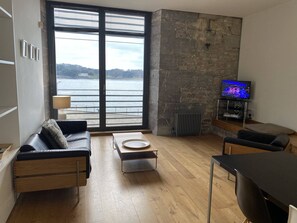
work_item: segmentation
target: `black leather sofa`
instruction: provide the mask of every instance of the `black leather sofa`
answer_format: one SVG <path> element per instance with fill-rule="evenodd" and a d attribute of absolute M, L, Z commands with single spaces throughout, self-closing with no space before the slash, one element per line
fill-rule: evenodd
<path fill-rule="evenodd" d="M 22 192 L 72 187 L 86 185 L 86 179 L 89 178 L 91 170 L 90 158 L 91 154 L 91 141 L 90 134 L 87 130 L 87 125 L 86 121 L 56 121 L 65 136 L 69 147 L 65 149 L 53 149 L 49 148 L 47 140 L 42 134 L 41 132 L 31 135 L 24 145 L 20 147 L 20 152 L 18 153 L 14 167 L 15 181 L 15 188 L 17 192 Z"/>
<path fill-rule="evenodd" d="M 285 134 L 281 134 L 276 136 L 268 134 L 259 133 L 245 130 L 238 130 L 237 138 L 229 137 L 225 137 L 224 139 L 223 152 L 222 150 L 223 155 L 228 154 L 236 154 L 251 153 L 266 152 L 281 151 L 285 150 L 290 140 L 289 136 Z"/>

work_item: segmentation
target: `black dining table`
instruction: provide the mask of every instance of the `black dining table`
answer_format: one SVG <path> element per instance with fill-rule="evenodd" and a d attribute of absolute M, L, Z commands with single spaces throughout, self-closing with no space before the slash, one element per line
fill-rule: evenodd
<path fill-rule="evenodd" d="M 297 156 L 291 153 L 285 152 L 270 152 L 266 153 L 247 154 L 235 155 L 226 155 L 212 156 L 211 160 L 210 171 L 209 196 L 208 211 L 207 223 L 210 223 L 212 192 L 212 187 L 214 164 L 218 165 L 232 174 L 235 175 L 236 171 L 237 170 L 247 177 L 254 181 L 261 190 L 277 205 L 284 210 L 288 212 L 289 204 L 297 206 Z"/>

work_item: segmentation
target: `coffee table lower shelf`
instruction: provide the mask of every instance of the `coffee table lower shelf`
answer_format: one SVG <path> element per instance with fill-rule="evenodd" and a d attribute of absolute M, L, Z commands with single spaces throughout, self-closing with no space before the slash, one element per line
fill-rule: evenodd
<path fill-rule="evenodd" d="M 123 173 L 127 173 L 128 172 L 124 171 L 124 161 L 138 160 L 145 159 L 155 159 L 155 167 L 152 169 L 150 170 L 156 170 L 157 168 L 157 160 L 158 156 L 157 151 L 155 152 L 150 152 L 132 153 L 126 154 L 118 153 L 121 160 L 121 170 Z M 139 170 L 138 171 L 134 171 L 132 172 L 148 171 L 146 170 Z"/>

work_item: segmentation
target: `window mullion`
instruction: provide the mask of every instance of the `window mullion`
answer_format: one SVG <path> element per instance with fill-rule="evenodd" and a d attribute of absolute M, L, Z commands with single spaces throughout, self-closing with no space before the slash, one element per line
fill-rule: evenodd
<path fill-rule="evenodd" d="M 105 54 L 106 56 L 105 49 L 105 41 L 106 37 L 105 30 L 105 14 L 104 10 L 99 10 L 99 82 L 100 108 L 99 115 L 100 113 L 100 125 L 102 129 L 106 129 L 106 98 L 105 94 L 106 84 L 106 65 Z"/>

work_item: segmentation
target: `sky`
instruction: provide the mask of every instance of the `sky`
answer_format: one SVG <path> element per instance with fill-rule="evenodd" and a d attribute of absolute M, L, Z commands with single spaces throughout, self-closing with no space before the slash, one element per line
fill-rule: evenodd
<path fill-rule="evenodd" d="M 60 32 L 56 32 L 56 63 L 58 64 L 63 63 L 80 65 L 85 67 L 97 69 L 99 68 L 98 35 L 81 34 Z M 144 47 L 142 38 L 126 37 L 120 37 L 106 36 L 106 70 L 115 69 L 117 68 L 125 70 L 132 69 L 143 69 L 143 61 Z"/>

